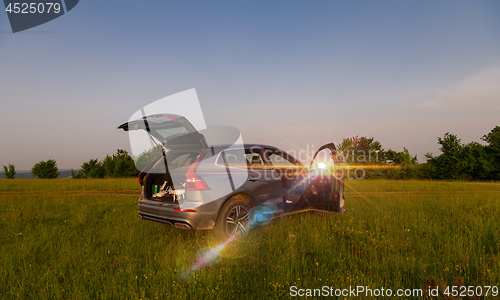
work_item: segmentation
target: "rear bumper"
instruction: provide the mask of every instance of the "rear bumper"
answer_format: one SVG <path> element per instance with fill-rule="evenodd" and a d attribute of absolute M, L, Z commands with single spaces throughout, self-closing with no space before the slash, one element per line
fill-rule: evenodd
<path fill-rule="evenodd" d="M 138 210 L 139 217 L 142 219 L 154 221 L 170 225 L 183 229 L 211 229 L 215 226 L 220 208 L 220 201 L 213 201 L 209 203 L 201 205 L 195 208 L 195 212 L 176 211 L 175 208 L 179 208 L 179 206 L 173 204 L 169 205 L 159 204 L 152 204 L 149 202 L 142 201 L 143 198 L 139 199 Z"/>

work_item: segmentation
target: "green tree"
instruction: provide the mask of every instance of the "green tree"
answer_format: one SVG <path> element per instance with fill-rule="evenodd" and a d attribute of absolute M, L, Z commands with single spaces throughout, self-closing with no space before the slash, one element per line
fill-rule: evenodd
<path fill-rule="evenodd" d="M 50 159 L 46 161 L 41 161 L 33 166 L 32 171 L 31 170 L 32 175 L 37 177 L 40 178 L 57 178 L 60 174 L 57 167 L 56 161 L 52 159 Z"/>
<path fill-rule="evenodd" d="M 441 155 L 434 157 L 429 153 L 426 154 L 427 162 L 432 168 L 432 177 L 436 179 L 466 179 L 461 169 L 462 158 L 461 160 L 462 150 L 461 140 L 457 136 L 446 132 L 443 138 L 438 137 L 438 142 L 441 146 L 440 149 Z"/>
<path fill-rule="evenodd" d="M 15 177 L 16 172 L 15 170 L 15 166 L 11 164 L 9 164 L 8 167 L 4 165 L 3 167 L 4 169 L 3 174 L 4 172 L 5 178 L 10 179 L 16 178 Z"/>
<path fill-rule="evenodd" d="M 494 180 L 500 180 L 500 126 L 496 126 L 487 134 L 482 137 L 482 140 L 486 141 L 489 144 L 485 148 L 486 155 L 488 155 L 491 166 L 489 173 L 489 177 Z"/>
<path fill-rule="evenodd" d="M 411 156 L 407 148 L 403 148 L 405 149 L 401 152 L 397 152 L 390 149 L 384 153 L 385 162 L 391 164 L 404 166 L 408 166 L 418 164 L 417 156 Z"/>
<path fill-rule="evenodd" d="M 443 138 L 438 138 L 438 142 L 441 146 L 440 149 L 442 153 L 438 157 L 433 157 L 432 154 L 426 154 L 428 161 L 426 168 L 431 178 L 440 179 L 462 179 L 485 180 L 496 180 L 500 179 L 498 162 L 500 158 L 499 152 L 500 148 L 500 127 L 496 126 L 488 135 L 484 135 L 482 139 L 489 143 L 490 145 L 484 146 L 476 142 L 472 142 L 466 145 L 462 144 L 460 139 L 456 136 L 447 132 Z"/>
<path fill-rule="evenodd" d="M 491 160 L 484 146 L 476 142 L 472 142 L 462 147 L 461 155 L 463 160 L 459 164 L 465 177 L 469 179 L 486 180 L 492 179 L 493 166 Z"/>
<path fill-rule="evenodd" d="M 83 178 L 103 178 L 105 175 L 105 170 L 103 166 L 103 163 L 101 162 L 97 159 L 92 159 L 87 162 L 83 163 L 79 171 L 77 172 L 76 173 L 73 169 L 71 173 L 72 174 L 72 178 L 76 179 Z"/>
<path fill-rule="evenodd" d="M 126 150 L 118 149 L 116 154 L 111 155 L 107 155 L 105 159 L 103 160 L 102 165 L 105 171 L 105 175 L 108 177 L 112 177 L 116 178 L 121 177 L 129 177 L 136 176 L 140 173 L 136 168 L 133 160 Z"/>
<path fill-rule="evenodd" d="M 361 137 L 355 136 L 355 137 L 343 139 L 342 143 L 338 147 L 338 156 L 340 161 L 344 163 L 353 164 L 357 165 L 360 164 L 362 165 L 367 164 L 378 164 L 384 161 L 384 151 L 381 146 L 380 142 L 374 140 L 374 138 Z"/>
<path fill-rule="evenodd" d="M 71 178 L 74 179 L 81 179 L 85 178 L 83 176 L 83 172 L 80 170 L 76 171 L 72 169 L 71 170 Z"/>

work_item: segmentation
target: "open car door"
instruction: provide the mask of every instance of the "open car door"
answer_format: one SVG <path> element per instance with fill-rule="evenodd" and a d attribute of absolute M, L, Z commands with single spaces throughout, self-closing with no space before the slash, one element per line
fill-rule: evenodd
<path fill-rule="evenodd" d="M 293 157 L 287 153 L 279 149 L 273 148 L 268 148 L 264 151 L 269 162 L 272 167 L 272 171 L 277 175 L 281 182 L 281 196 L 284 206 L 284 212 L 287 213 L 302 211 L 311 208 L 305 197 L 308 184 L 308 176 L 309 170 Z"/>
<path fill-rule="evenodd" d="M 309 184 L 306 193 L 307 198 L 311 208 L 317 210 L 340 213 L 344 213 L 344 188 L 343 173 L 341 169 L 340 169 L 337 151 L 333 142 L 322 146 L 317 150 L 310 164 Z"/>

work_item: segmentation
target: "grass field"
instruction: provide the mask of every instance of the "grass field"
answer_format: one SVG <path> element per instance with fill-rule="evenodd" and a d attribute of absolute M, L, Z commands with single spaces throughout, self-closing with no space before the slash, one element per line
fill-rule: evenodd
<path fill-rule="evenodd" d="M 456 285 L 473 286 L 500 285 L 500 185 L 458 182 L 365 180 L 346 182 L 346 211 L 343 215 L 309 212 L 277 218 L 269 225 L 253 229 L 248 238 L 221 252 L 221 256 L 211 264 L 192 272 L 187 272 L 207 246 L 215 246 L 209 231 L 183 231 L 152 222 L 139 220 L 137 216 L 138 183 L 136 179 L 116 180 L 15 180 L 0 180 L 0 298 L 30 298 L 175 299 L 242 299 L 289 298 L 291 286 L 314 289 L 323 287 L 344 288 L 360 285 L 372 288 L 411 289 L 439 285 L 441 290 L 446 286 Z"/>

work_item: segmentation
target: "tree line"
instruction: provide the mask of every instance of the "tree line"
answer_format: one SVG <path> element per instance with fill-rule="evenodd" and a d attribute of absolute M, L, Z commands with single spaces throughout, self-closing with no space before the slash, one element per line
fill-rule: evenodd
<path fill-rule="evenodd" d="M 483 145 L 476 142 L 472 142 L 467 144 L 462 144 L 460 139 L 455 135 L 446 132 L 443 138 L 438 138 L 438 142 L 441 146 L 440 150 L 441 154 L 435 158 L 432 154 L 426 154 L 427 161 L 426 165 L 431 179 L 450 179 L 473 180 L 500 180 L 500 126 L 497 126 L 481 138 L 487 144 Z"/>
<path fill-rule="evenodd" d="M 441 152 L 437 157 L 430 153 L 425 154 L 426 163 L 418 163 L 416 155 L 412 156 L 406 148 L 401 152 L 397 152 L 390 149 L 385 151 L 380 143 L 373 138 L 357 137 L 346 139 L 338 146 L 338 159 L 342 164 L 363 170 L 364 178 L 413 179 L 473 180 L 500 180 L 500 126 L 496 126 L 487 134 L 480 138 L 487 144 L 485 145 L 475 142 L 463 144 L 457 135 L 447 133 L 442 137 L 437 137 Z"/>
<path fill-rule="evenodd" d="M 357 136 L 344 139 L 337 147 L 337 160 L 348 169 L 359 169 L 363 171 L 363 178 L 412 179 L 480 180 L 500 180 L 500 126 L 496 126 L 487 134 L 480 138 L 487 144 L 485 145 L 475 142 L 463 144 L 457 135 L 453 135 L 448 132 L 442 137 L 438 137 L 441 152 L 437 157 L 430 153 L 425 154 L 426 163 L 418 163 L 417 156 L 412 156 L 406 148 L 400 152 L 383 149 L 381 143 L 371 138 Z M 92 159 L 82 164 L 79 170 L 71 170 L 72 178 L 78 179 L 85 178 L 103 178 L 108 177 L 113 178 L 137 176 L 139 172 L 135 166 L 133 158 L 124 150 L 118 149 L 115 154 L 106 156 L 102 161 L 98 159 Z M 31 171 L 32 175 L 39 178 L 57 178 L 60 174 L 55 160 L 50 159 L 35 164 Z M 7 166 L 3 165 L 5 178 L 15 178 L 15 165 L 10 164 Z"/>
<path fill-rule="evenodd" d="M 71 177 L 75 179 L 92 178 L 117 178 L 138 176 L 139 172 L 136 168 L 132 157 L 124 150 L 118 149 L 116 153 L 112 155 L 108 155 L 101 161 L 98 159 L 91 159 L 87 162 L 83 163 L 80 169 L 76 171 L 72 169 L 71 172 Z M 43 179 L 49 179 L 58 178 L 60 174 L 56 161 L 52 159 L 48 159 L 50 160 L 37 162 L 31 169 L 31 174 L 35 177 Z M 15 165 L 9 164 L 9 166 L 3 166 L 5 178 L 15 178 Z"/>
<path fill-rule="evenodd" d="M 102 162 L 97 159 L 92 159 L 82 164 L 80 170 L 76 171 L 72 170 L 71 173 L 73 179 L 90 178 L 103 178 L 107 177 L 111 178 L 130 177 L 138 176 L 139 172 L 136 168 L 132 157 L 124 150 L 118 149 L 116 153 L 111 156 L 108 154 Z"/>

